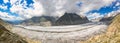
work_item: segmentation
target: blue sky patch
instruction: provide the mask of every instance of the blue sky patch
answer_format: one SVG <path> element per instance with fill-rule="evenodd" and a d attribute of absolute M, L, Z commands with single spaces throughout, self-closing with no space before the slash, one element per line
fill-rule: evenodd
<path fill-rule="evenodd" d="M 98 10 L 93 10 L 89 12 L 88 11 L 88 15 L 90 13 L 99 13 L 105 15 L 103 14 L 109 13 L 113 11 L 115 11 L 119 10 L 119 8 L 120 6 L 115 6 L 117 2 L 120 2 L 120 1 L 116 0 L 118 1 L 113 2 L 111 5 L 103 7 Z"/>
<path fill-rule="evenodd" d="M 26 0 L 27 2 L 27 7 L 32 7 L 29 5 L 34 3 L 33 0 Z"/>

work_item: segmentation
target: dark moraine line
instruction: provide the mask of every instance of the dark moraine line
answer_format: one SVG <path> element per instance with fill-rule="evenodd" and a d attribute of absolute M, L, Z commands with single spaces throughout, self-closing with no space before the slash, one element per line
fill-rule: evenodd
<path fill-rule="evenodd" d="M 36 30 L 27 29 L 23 27 L 18 26 L 14 26 L 17 27 L 22 28 L 27 30 L 39 32 L 43 32 L 54 33 L 66 33 L 79 31 L 88 29 L 94 27 L 94 26 L 83 28 L 85 29 L 79 29 L 72 31 L 48 31 Z"/>

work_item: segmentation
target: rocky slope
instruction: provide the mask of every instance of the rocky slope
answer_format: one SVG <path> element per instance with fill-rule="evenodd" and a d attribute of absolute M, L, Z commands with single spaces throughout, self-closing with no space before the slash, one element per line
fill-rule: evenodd
<path fill-rule="evenodd" d="M 120 43 L 120 13 L 118 14 L 113 18 L 115 19 L 112 19 L 112 21 L 108 28 L 106 33 L 104 34 L 98 35 L 89 39 L 89 40 L 81 42 L 82 43 L 89 43 L 87 42 L 92 43 Z"/>
<path fill-rule="evenodd" d="M 1 18 L 0 20 L 0 43 L 27 43 L 27 42 L 23 40 L 25 39 L 23 39 L 19 36 L 18 35 L 11 32 L 10 33 L 11 27 L 9 27 L 7 23 L 5 23 Z"/>
<path fill-rule="evenodd" d="M 11 30 L 12 28 L 11 29 L 12 25 L 1 19 L 0 20 L 0 24 L 6 28 L 7 30 Z"/>
<path fill-rule="evenodd" d="M 78 15 L 75 13 L 65 13 L 63 16 L 58 19 L 55 23 L 55 25 L 72 25 L 81 24 L 89 22 L 90 21 L 86 18 L 88 17 L 82 17 Z"/>
<path fill-rule="evenodd" d="M 111 24 L 109 25 L 108 32 L 112 32 L 112 33 L 116 32 L 120 32 L 120 13 L 117 15 L 116 15 L 114 19 L 113 19 Z"/>

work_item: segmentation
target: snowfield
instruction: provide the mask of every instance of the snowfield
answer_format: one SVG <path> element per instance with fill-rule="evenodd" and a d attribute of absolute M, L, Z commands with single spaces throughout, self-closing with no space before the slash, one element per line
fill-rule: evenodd
<path fill-rule="evenodd" d="M 12 32 L 16 33 L 24 37 L 31 38 L 32 39 L 39 40 L 43 43 L 79 43 L 79 41 L 88 39 L 90 37 L 95 35 L 102 34 L 104 32 L 106 32 L 107 27 L 108 26 L 102 23 L 87 23 L 85 24 L 77 25 L 63 26 L 53 26 L 49 27 L 35 26 L 27 26 L 17 25 L 13 27 Z"/>

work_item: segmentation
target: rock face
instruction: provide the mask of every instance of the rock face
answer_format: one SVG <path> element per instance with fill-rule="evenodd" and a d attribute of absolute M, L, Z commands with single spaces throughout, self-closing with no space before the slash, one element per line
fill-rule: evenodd
<path fill-rule="evenodd" d="M 6 23 L 2 19 L 0 19 L 0 43 L 28 43 L 25 41 L 21 37 L 9 31 L 9 29 L 8 30 L 6 26 L 7 26 L 6 24 L 8 23 Z M 5 26 L 6 25 L 6 26 Z"/>
<path fill-rule="evenodd" d="M 41 16 L 37 17 L 33 17 L 30 19 L 25 20 L 21 23 L 24 25 L 33 25 L 46 26 L 51 26 L 54 21 L 55 21 L 55 18 L 54 17 L 46 16 Z"/>
<path fill-rule="evenodd" d="M 81 17 L 75 13 L 65 13 L 63 16 L 58 19 L 55 23 L 57 25 L 72 25 L 81 24 L 89 22 L 90 21 L 86 18 L 88 17 Z"/>

